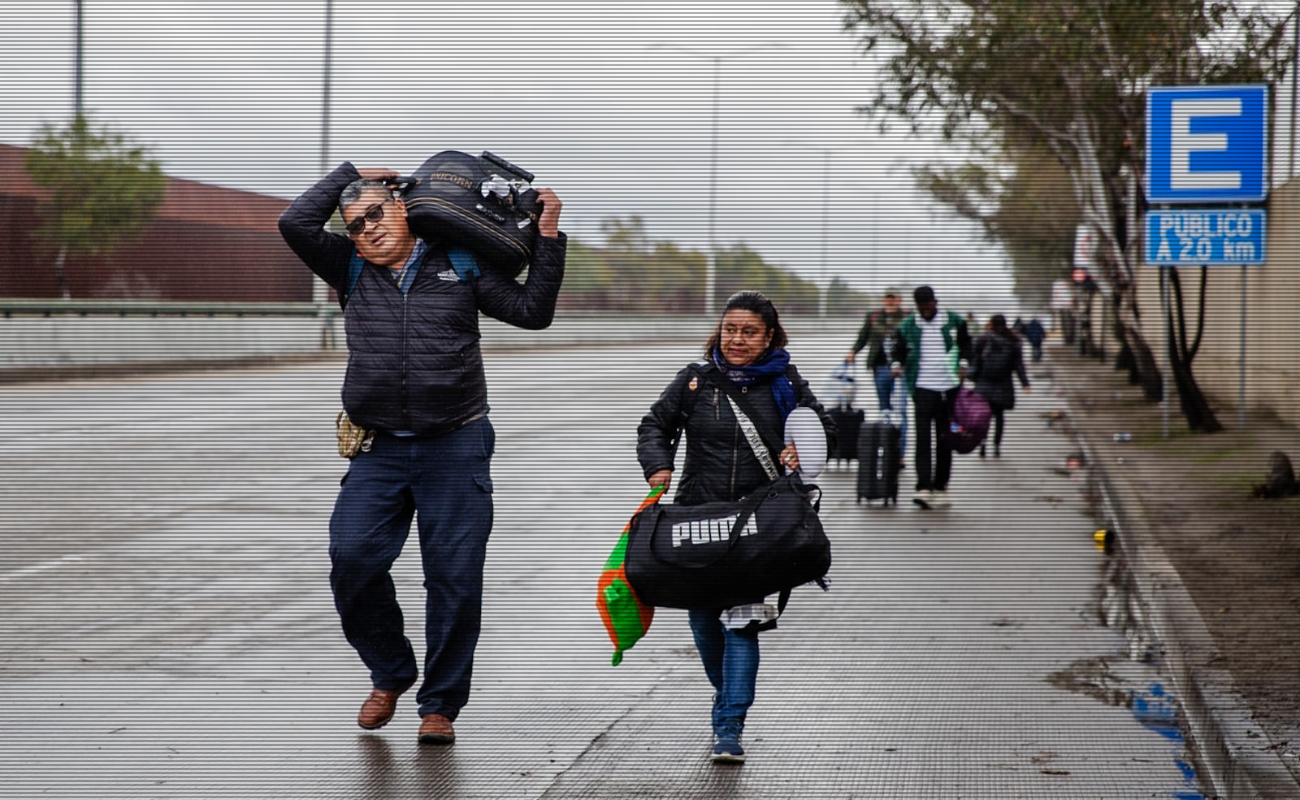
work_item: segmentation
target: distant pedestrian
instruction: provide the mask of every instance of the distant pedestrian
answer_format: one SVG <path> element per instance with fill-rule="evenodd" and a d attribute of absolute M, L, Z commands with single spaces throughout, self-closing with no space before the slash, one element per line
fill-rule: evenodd
<path fill-rule="evenodd" d="M 998 314 L 991 317 L 985 332 L 975 341 L 971 377 L 975 383 L 975 390 L 988 401 L 993 417 L 993 453 L 995 458 L 1000 457 L 1004 428 L 1004 414 L 1015 407 L 1015 391 L 1013 376 L 1017 378 L 1026 392 L 1032 392 L 1031 385 L 1026 375 L 1020 339 L 1007 325 L 1004 315 Z M 986 457 L 986 444 L 979 447 L 980 457 Z"/>
<path fill-rule="evenodd" d="M 888 412 L 892 420 L 894 411 L 898 412 L 897 420 L 900 436 L 899 466 L 904 466 L 907 426 L 907 402 L 905 397 L 894 408 L 893 397 L 896 383 L 891 367 L 891 351 L 898 326 L 908 313 L 901 308 L 902 302 L 897 290 L 891 287 L 886 289 L 881 302 L 881 308 L 868 313 L 846 360 L 850 364 L 854 363 L 858 353 L 865 349 L 867 353 L 866 367 L 872 374 L 878 400 L 878 407 L 882 414 Z"/>
<path fill-rule="evenodd" d="M 349 354 L 341 395 L 346 417 L 340 416 L 340 452 L 350 457 L 330 522 L 331 587 L 345 637 L 369 670 L 372 689 L 356 717 L 359 727 L 377 730 L 393 717 L 399 696 L 423 678 L 416 695 L 422 720 L 418 742 L 442 745 L 454 741 L 453 722 L 470 697 L 473 658 L 480 632 L 484 565 L 493 516 L 491 461 L 496 436 L 488 415 L 487 385 L 479 343 L 480 313 L 529 330 L 549 327 L 564 273 L 566 238 L 558 229 L 561 202 L 550 189 L 541 189 L 537 244 L 525 283 L 494 271 L 460 270 L 447 250 L 457 242 L 423 241 L 408 227 L 405 203 L 391 192 L 398 173 L 387 169 L 358 169 L 346 161 L 292 203 L 278 221 L 283 237 L 300 259 L 340 295 Z M 407 637 L 390 572 L 416 520 L 426 594 L 423 622 L 426 650 L 420 661 Z M 347 235 L 324 230 L 337 207 Z"/>
<path fill-rule="evenodd" d="M 741 388 L 752 407 L 755 432 L 767 430 L 776 441 L 784 441 L 785 420 L 796 407 L 809 407 L 817 413 L 830 439 L 835 427 L 807 383 L 795 369 L 785 348 L 787 337 L 772 301 L 757 291 L 744 291 L 732 296 L 704 349 L 705 360 L 678 372 L 638 426 L 638 458 L 649 486 L 670 486 L 675 454 L 682 434 L 687 438 L 685 460 L 674 503 L 685 505 L 737 500 L 772 481 L 744 434 L 721 382 L 729 381 Z M 741 740 L 747 713 L 754 699 L 759 659 L 758 632 L 775 627 L 776 608 L 755 597 L 752 603 L 730 609 L 692 609 L 687 614 L 706 675 L 715 690 L 712 710 L 713 762 L 744 762 L 745 752 Z M 794 445 L 787 445 L 774 459 L 788 471 L 799 468 L 799 455 Z"/>
<path fill-rule="evenodd" d="M 1035 317 L 1025 326 L 1024 335 L 1031 345 L 1032 361 L 1036 363 L 1041 361 L 1043 352 L 1042 348 L 1046 333 L 1044 326 L 1038 318 Z"/>
<path fill-rule="evenodd" d="M 917 310 L 906 317 L 899 327 L 893 355 L 894 376 L 905 375 L 907 387 L 915 405 L 915 467 L 917 475 L 913 502 L 924 509 L 945 508 L 951 505 L 947 490 L 952 468 L 953 452 L 944 435 L 949 429 L 953 405 L 961 382 L 965 377 L 971 351 L 971 339 L 967 324 L 960 315 L 952 311 L 940 311 L 936 295 L 930 286 L 920 286 L 913 292 Z"/>

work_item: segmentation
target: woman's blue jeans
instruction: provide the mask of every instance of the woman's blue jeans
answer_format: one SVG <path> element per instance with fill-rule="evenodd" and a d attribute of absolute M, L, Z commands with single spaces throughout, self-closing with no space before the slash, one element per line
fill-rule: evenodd
<path fill-rule="evenodd" d="M 748 709 L 753 704 L 759 661 L 758 632 L 753 630 L 737 631 L 726 628 L 719 619 L 721 609 L 689 610 L 689 619 L 695 642 L 707 676 L 715 691 L 712 717 L 713 733 L 718 734 L 731 727 L 737 734 L 744 723 Z"/>

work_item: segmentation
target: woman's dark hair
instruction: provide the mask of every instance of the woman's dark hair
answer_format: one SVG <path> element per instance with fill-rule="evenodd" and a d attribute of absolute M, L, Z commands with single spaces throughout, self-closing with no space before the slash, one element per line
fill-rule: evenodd
<path fill-rule="evenodd" d="M 1001 314 L 995 314 L 989 319 L 988 326 L 989 331 L 1001 337 L 1014 340 L 1018 338 L 1017 334 L 1010 329 L 1007 325 L 1005 316 Z"/>
<path fill-rule="evenodd" d="M 764 354 L 783 348 L 788 344 L 788 338 L 779 320 L 779 315 L 774 305 L 768 297 L 759 291 L 747 290 L 732 295 L 727 301 L 718 323 L 706 344 L 704 351 L 705 358 L 711 359 L 715 349 L 719 347 L 721 342 L 722 317 L 729 311 L 739 309 L 752 312 L 761 317 L 767 330 L 772 332 L 772 338 Z"/>

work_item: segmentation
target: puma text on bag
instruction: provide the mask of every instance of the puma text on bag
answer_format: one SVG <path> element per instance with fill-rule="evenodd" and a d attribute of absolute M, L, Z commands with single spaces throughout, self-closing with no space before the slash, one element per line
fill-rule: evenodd
<path fill-rule="evenodd" d="M 723 608 L 745 604 L 808 582 L 823 579 L 831 565 L 830 544 L 809 495 L 821 493 L 791 473 L 735 502 L 715 502 L 689 506 L 655 504 L 638 513 L 631 521 L 625 567 L 629 582 L 643 602 L 656 606 L 680 608 Z"/>

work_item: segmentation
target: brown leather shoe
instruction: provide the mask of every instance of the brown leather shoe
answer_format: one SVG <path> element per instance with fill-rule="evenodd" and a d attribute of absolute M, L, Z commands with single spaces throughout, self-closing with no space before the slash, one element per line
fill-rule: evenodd
<path fill-rule="evenodd" d="M 373 689 L 361 707 L 357 720 L 359 726 L 364 729 L 372 730 L 381 728 L 389 722 L 395 713 L 397 701 L 402 692 Z"/>
<path fill-rule="evenodd" d="M 418 739 L 420 744 L 449 744 L 455 741 L 455 733 L 451 720 L 442 715 L 434 713 L 423 716 Z"/>

